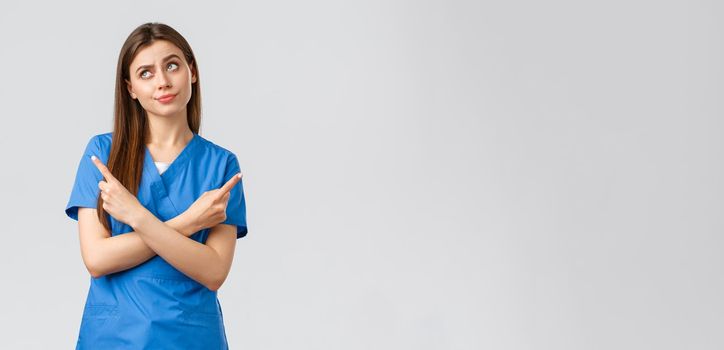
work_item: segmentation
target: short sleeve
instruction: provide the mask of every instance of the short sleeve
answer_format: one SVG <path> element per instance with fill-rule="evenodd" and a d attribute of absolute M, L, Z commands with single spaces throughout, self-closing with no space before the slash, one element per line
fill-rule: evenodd
<path fill-rule="evenodd" d="M 98 140 L 96 135 L 89 140 L 77 168 L 75 179 L 65 211 L 66 215 L 72 219 L 78 221 L 78 207 L 96 208 L 98 196 L 100 192 L 97 184 L 104 178 L 93 163 L 90 157 L 93 155 L 103 160 Z"/>
<path fill-rule="evenodd" d="M 243 187 L 243 178 L 230 190 L 230 194 L 226 210 L 226 220 L 222 224 L 236 225 L 237 229 L 237 239 L 246 236 L 247 232 L 246 211 L 245 199 Z M 229 158 L 226 165 L 223 184 L 230 180 L 233 176 L 240 172 L 240 167 L 237 158 L 232 154 Z"/>

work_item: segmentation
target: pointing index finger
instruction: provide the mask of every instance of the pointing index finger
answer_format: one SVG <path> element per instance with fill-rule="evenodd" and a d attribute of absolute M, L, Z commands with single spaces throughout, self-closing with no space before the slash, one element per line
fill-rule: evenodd
<path fill-rule="evenodd" d="M 94 155 L 90 157 L 92 158 L 91 159 L 94 164 L 102 174 L 107 181 L 111 180 L 111 179 L 115 180 L 115 178 L 107 167 L 100 161 L 101 160 Z"/>
<path fill-rule="evenodd" d="M 242 178 L 242 174 L 241 173 L 237 173 L 220 188 L 220 191 L 222 195 L 229 192 L 240 180 Z"/>

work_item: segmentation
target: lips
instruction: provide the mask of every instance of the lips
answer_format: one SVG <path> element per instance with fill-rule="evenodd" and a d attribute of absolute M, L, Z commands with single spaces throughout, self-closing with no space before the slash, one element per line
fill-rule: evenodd
<path fill-rule="evenodd" d="M 160 102 L 165 103 L 169 102 L 174 99 L 176 95 L 172 94 L 161 95 L 157 100 Z"/>

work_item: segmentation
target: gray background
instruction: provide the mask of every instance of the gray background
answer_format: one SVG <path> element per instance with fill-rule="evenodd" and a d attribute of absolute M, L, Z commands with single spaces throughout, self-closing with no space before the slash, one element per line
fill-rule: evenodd
<path fill-rule="evenodd" d="M 76 223 L 63 214 L 83 147 L 92 135 L 111 131 L 114 74 L 120 46 L 133 28 L 147 21 L 167 22 L 188 39 L 198 58 L 203 101 L 202 136 L 237 153 L 244 176 L 250 234 L 239 241 L 231 274 L 219 293 L 232 349 L 724 349 L 724 289 L 722 257 L 722 111 L 724 45 L 721 1 L 366 1 L 279 1 L 250 3 L 152 2 L 2 2 L 0 8 L 2 135 L 0 142 L 3 238 L 0 327 L 4 349 L 66 349 L 74 347 L 90 278 L 81 261 Z"/>

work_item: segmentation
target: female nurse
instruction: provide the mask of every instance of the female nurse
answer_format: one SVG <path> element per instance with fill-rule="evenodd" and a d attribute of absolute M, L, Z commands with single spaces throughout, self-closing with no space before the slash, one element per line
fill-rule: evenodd
<path fill-rule="evenodd" d="M 228 349 L 222 311 L 216 293 L 227 278 L 233 259 L 236 241 L 247 234 L 245 201 L 239 163 L 235 154 L 199 135 L 201 103 L 198 65 L 190 45 L 177 31 L 162 23 L 147 23 L 138 27 L 128 36 L 120 52 L 116 73 L 114 126 L 112 132 L 94 135 L 88 142 L 78 167 L 74 184 L 65 212 L 71 218 L 78 221 L 81 255 L 91 277 L 76 348 L 82 349 Z"/>

